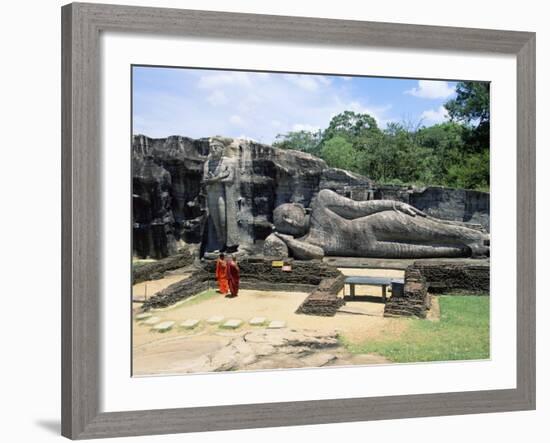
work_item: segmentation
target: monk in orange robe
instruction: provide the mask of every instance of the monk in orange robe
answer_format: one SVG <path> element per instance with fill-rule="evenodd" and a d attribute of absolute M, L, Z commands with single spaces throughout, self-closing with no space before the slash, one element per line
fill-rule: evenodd
<path fill-rule="evenodd" d="M 229 257 L 227 265 L 227 278 L 229 286 L 229 289 L 231 293 L 231 297 L 237 297 L 239 288 L 240 276 L 240 271 L 237 263 L 235 257 Z"/>
<path fill-rule="evenodd" d="M 227 263 L 225 260 L 224 254 L 220 254 L 220 255 L 216 262 L 216 277 L 218 284 L 220 294 L 227 294 L 229 291 L 227 273 Z"/>

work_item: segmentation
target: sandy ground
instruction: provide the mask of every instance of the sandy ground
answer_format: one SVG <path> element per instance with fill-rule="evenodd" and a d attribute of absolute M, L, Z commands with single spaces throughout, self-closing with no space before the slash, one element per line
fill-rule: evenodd
<path fill-rule="evenodd" d="M 175 283 L 188 277 L 190 274 L 183 274 L 179 275 L 168 275 L 161 279 L 156 280 L 152 280 L 143 282 L 133 285 L 133 290 L 132 292 L 133 300 L 144 300 L 150 297 L 158 292 Z"/>
<path fill-rule="evenodd" d="M 172 307 L 152 311 L 153 315 L 163 321 L 173 321 L 177 323 L 173 329 L 162 334 L 151 330 L 151 327 L 134 321 L 133 340 L 133 370 L 135 375 L 163 373 L 177 373 L 182 366 L 177 363 L 198 357 L 226 346 L 231 338 L 257 328 L 249 325 L 247 321 L 254 317 L 265 317 L 268 321 L 275 320 L 284 321 L 287 328 L 341 334 L 350 342 L 357 343 L 386 334 L 399 334 L 407 327 L 403 319 L 382 318 L 384 304 L 361 301 L 349 301 L 335 317 L 320 317 L 295 314 L 297 308 L 309 294 L 304 292 L 263 291 L 241 290 L 237 298 L 229 299 L 220 295 L 199 302 L 191 300 L 182 302 Z M 339 357 L 335 365 L 388 363 L 385 358 L 373 355 L 351 355 L 343 347 L 337 350 Z M 236 331 L 221 330 L 218 326 L 207 324 L 206 320 L 214 316 L 221 316 L 228 320 L 233 318 L 243 320 L 243 325 Z M 202 322 L 191 331 L 177 327 L 181 322 L 190 319 L 196 319 Z M 348 269 L 349 275 L 367 275 L 368 270 L 362 269 L 360 274 Z M 376 275 L 380 276 L 380 270 L 376 270 Z M 374 286 L 373 291 L 380 290 Z"/>
<path fill-rule="evenodd" d="M 349 301 L 335 317 L 321 317 L 296 314 L 295 311 L 309 293 L 266 291 L 241 290 L 238 297 L 229 299 L 220 295 L 198 303 L 182 303 L 175 307 L 162 310 L 155 310 L 151 311 L 155 317 L 159 317 L 161 321 L 174 321 L 178 324 L 185 320 L 195 319 L 204 321 L 213 316 L 221 316 L 227 319 L 240 319 L 246 322 L 255 317 L 264 317 L 269 320 L 277 320 L 284 321 L 287 327 L 297 329 L 307 329 L 328 332 L 336 331 L 353 341 L 361 341 L 367 338 L 376 337 L 388 330 L 388 325 L 395 323 L 395 328 L 399 329 L 400 319 L 382 318 L 384 304 L 358 301 Z M 144 343 L 159 338 L 159 334 L 152 332 L 147 325 L 136 324 L 134 331 L 134 345 L 139 346 Z M 192 334 L 207 326 L 201 325 L 191 333 L 175 329 L 166 333 L 162 334 L 162 338 L 179 333 Z M 245 325 L 240 329 L 253 327 Z"/>

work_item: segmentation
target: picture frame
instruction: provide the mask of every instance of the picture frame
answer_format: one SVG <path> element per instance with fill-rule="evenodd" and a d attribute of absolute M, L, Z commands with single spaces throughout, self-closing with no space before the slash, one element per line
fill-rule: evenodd
<path fill-rule="evenodd" d="M 73 3 L 62 7 L 62 435 L 74 439 L 95 438 L 330 423 L 525 410 L 535 409 L 535 75 L 535 33 L 524 32 L 381 23 L 327 19 L 78 3 Z M 363 47 L 418 49 L 512 55 L 517 59 L 517 385 L 512 389 L 254 404 L 132 411 L 102 412 L 100 406 L 100 258 L 101 249 L 100 196 L 101 182 L 99 72 L 101 52 L 99 37 L 105 31 L 149 34 L 154 33 L 224 39 Z"/>

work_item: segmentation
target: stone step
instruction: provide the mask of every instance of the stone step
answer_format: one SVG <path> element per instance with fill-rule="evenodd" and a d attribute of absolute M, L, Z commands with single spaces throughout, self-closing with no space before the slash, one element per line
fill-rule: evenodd
<path fill-rule="evenodd" d="M 224 317 L 222 316 L 213 316 L 209 318 L 208 317 L 207 322 L 208 324 L 213 325 L 220 324 L 224 319 Z"/>
<path fill-rule="evenodd" d="M 184 328 L 185 329 L 193 329 L 199 325 L 200 321 L 201 320 L 193 319 L 188 319 L 180 323 L 180 327 Z"/>
<path fill-rule="evenodd" d="M 169 330 L 174 326 L 175 322 L 173 321 L 164 321 L 166 322 L 159 323 L 154 326 L 153 329 L 154 330 L 158 332 L 165 332 Z"/>
<path fill-rule="evenodd" d="M 267 321 L 268 320 L 264 317 L 255 317 L 249 320 L 249 324 L 253 326 L 260 326 L 264 325 Z"/>
<path fill-rule="evenodd" d="M 157 324 L 161 320 L 160 317 L 151 317 L 144 321 L 144 324 L 150 326 Z"/>
<path fill-rule="evenodd" d="M 229 329 L 236 329 L 238 328 L 242 325 L 243 321 L 239 319 L 229 319 L 224 323 L 222 324 L 222 328 Z"/>

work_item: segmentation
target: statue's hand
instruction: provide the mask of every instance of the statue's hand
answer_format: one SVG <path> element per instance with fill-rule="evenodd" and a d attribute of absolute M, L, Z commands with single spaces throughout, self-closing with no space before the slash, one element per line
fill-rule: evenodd
<path fill-rule="evenodd" d="M 275 231 L 273 234 L 282 240 L 286 243 L 289 241 L 294 239 L 295 238 L 290 235 L 284 234 Z"/>
<path fill-rule="evenodd" d="M 400 203 L 396 208 L 402 212 L 413 217 L 418 215 L 419 216 L 424 217 L 428 216 L 425 213 L 410 205 L 406 203 Z"/>

